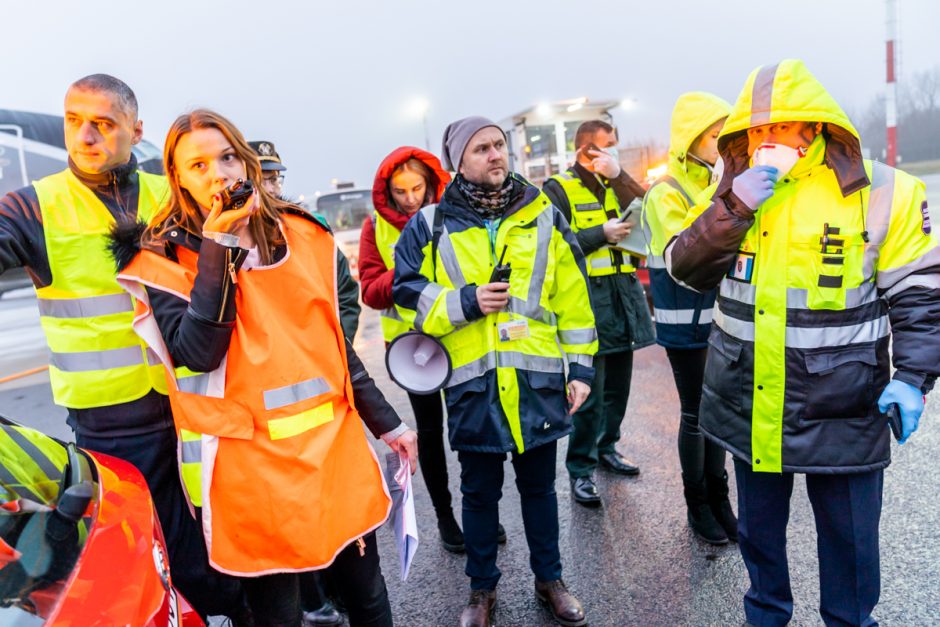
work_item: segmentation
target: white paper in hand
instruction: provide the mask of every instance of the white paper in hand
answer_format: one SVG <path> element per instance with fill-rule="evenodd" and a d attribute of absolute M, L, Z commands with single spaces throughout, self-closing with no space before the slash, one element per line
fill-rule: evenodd
<path fill-rule="evenodd" d="M 411 564 L 419 543 L 412 487 L 412 478 L 409 461 L 395 451 L 386 454 L 386 480 L 392 500 L 392 508 L 389 521 L 392 525 L 401 564 L 401 577 L 402 581 L 406 580 Z"/>

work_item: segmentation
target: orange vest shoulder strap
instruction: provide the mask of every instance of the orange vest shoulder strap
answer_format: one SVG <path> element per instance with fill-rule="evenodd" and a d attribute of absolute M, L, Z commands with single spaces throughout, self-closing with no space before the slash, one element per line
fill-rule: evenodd
<path fill-rule="evenodd" d="M 123 277 L 132 278 L 147 286 L 174 294 L 188 301 L 196 273 L 196 264 L 197 254 L 181 247 L 178 251 L 180 258 L 179 263 L 173 261 L 148 250 L 142 250 L 127 267 L 120 273 Z"/>

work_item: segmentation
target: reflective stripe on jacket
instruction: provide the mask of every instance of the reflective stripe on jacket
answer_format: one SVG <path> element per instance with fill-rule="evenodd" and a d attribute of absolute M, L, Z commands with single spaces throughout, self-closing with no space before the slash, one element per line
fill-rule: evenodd
<path fill-rule="evenodd" d="M 212 566 L 225 573 L 246 576 L 317 569 L 328 565 L 346 545 L 383 524 L 391 504 L 377 460 L 355 409 L 335 291 L 335 248 L 331 235 L 304 218 L 283 215 L 283 227 L 289 252 L 279 263 L 237 271 L 236 320 L 227 355 L 217 371 L 182 375 L 175 369 L 149 308 L 144 285 L 188 299 L 196 267 L 196 253 L 178 248 L 179 263 L 144 250 L 117 278 L 139 301 L 134 327 L 166 364 L 175 419 L 180 433 L 180 461 L 184 477 L 199 470 L 205 537 Z M 291 299 L 278 298 L 289 291 Z"/>
<path fill-rule="evenodd" d="M 37 290 L 40 319 L 50 350 L 50 382 L 56 404 L 77 409 L 113 405 L 138 399 L 154 389 L 166 394 L 166 385 L 161 366 L 132 330 L 133 306 L 131 297 L 116 284 L 114 262 L 107 249 L 107 239 L 115 220 L 103 203 L 69 169 L 34 182 L 41 210 L 52 283 Z M 166 200 L 168 192 L 166 178 L 140 171 L 137 220 L 146 222 Z"/>
<path fill-rule="evenodd" d="M 655 243 L 668 238 L 661 234 L 665 229 L 659 214 L 676 215 L 682 212 L 683 218 L 693 204 L 691 197 L 676 179 L 668 175 L 663 177 L 650 188 L 644 198 L 643 215 L 652 233 L 650 251 L 647 261 L 649 267 L 650 285 L 653 301 L 657 343 L 667 348 L 684 349 L 697 349 L 706 347 L 717 290 L 698 292 L 678 284 L 668 273 L 663 262 L 660 248 L 658 254 L 651 252 L 655 249 Z"/>
<path fill-rule="evenodd" d="M 43 505 L 53 506 L 58 498 L 62 477 L 68 462 L 67 450 L 64 446 L 38 431 L 24 427 L 4 424 L 0 424 L 0 503 L 24 499 Z"/>
<path fill-rule="evenodd" d="M 454 185 L 449 186 L 440 204 L 423 208 L 407 225 L 396 248 L 396 274 L 393 292 L 400 313 L 419 330 L 440 337 L 451 358 L 454 372 L 445 391 L 450 439 L 453 449 L 486 452 L 523 451 L 565 436 L 572 428 L 565 398 L 565 358 L 569 364 L 570 376 L 591 383 L 597 339 L 588 293 L 583 256 L 562 215 L 537 188 L 525 183 L 525 196 L 500 220 L 493 245 L 481 217 L 468 207 Z M 504 311 L 483 316 L 476 301 L 476 286 L 486 284 L 505 248 L 504 262 L 511 265 L 509 305 Z M 442 231 L 435 259 L 430 259 L 435 212 L 442 212 Z M 526 330 L 515 339 L 500 341 L 501 334 L 508 338 L 508 322 Z"/>

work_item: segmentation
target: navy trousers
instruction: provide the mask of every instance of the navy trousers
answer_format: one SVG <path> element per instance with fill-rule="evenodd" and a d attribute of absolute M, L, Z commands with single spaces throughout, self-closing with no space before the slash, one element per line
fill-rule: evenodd
<path fill-rule="evenodd" d="M 566 464 L 571 479 L 592 476 L 599 462 L 600 455 L 618 452 L 615 447 L 621 436 L 620 430 L 628 402 L 633 366 L 633 350 L 594 356 L 595 379 L 590 395 L 573 417 L 573 430 L 569 439 Z"/>
<path fill-rule="evenodd" d="M 500 572 L 496 565 L 499 516 L 498 503 L 502 495 L 505 453 L 483 453 L 459 451 L 458 458 L 461 464 L 461 491 L 463 495 L 462 519 L 467 557 L 466 573 L 471 579 L 471 590 L 494 590 L 500 578 Z M 530 566 L 538 581 L 553 581 L 561 577 L 557 499 L 555 485 L 557 441 L 553 441 L 520 454 L 512 453 L 512 461 L 516 474 L 516 483 L 520 496 L 523 522 L 530 555 Z"/>
<path fill-rule="evenodd" d="M 806 474 L 806 484 L 816 523 L 821 598 L 820 615 L 827 626 L 877 626 L 871 615 L 880 595 L 879 528 L 883 487 L 883 469 L 869 472 L 846 474 Z M 749 464 L 735 458 L 735 471 L 738 494 L 738 522 L 740 550 L 752 583 L 743 600 L 748 622 L 758 627 L 785 626 L 791 618 L 793 606 L 786 552 L 786 533 L 794 473 L 754 473 Z"/>

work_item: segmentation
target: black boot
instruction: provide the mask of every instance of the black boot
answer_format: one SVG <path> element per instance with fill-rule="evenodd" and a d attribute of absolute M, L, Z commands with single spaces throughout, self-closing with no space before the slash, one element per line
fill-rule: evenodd
<path fill-rule="evenodd" d="M 729 500 L 728 475 L 726 471 L 719 476 L 706 474 L 705 478 L 709 505 L 714 517 L 724 530 L 727 537 L 733 541 L 738 542 L 737 520 Z"/>
<path fill-rule="evenodd" d="M 438 514 L 438 525 L 442 546 L 448 551 L 454 553 L 463 553 L 465 550 L 464 536 L 454 517 L 452 512 L 449 510 Z"/>
<path fill-rule="evenodd" d="M 683 475 L 684 492 L 688 510 L 687 518 L 693 533 L 702 540 L 713 545 L 723 545 L 728 543 L 729 539 L 722 527 L 716 519 L 706 498 L 706 488 L 705 481 L 691 482 Z"/>

